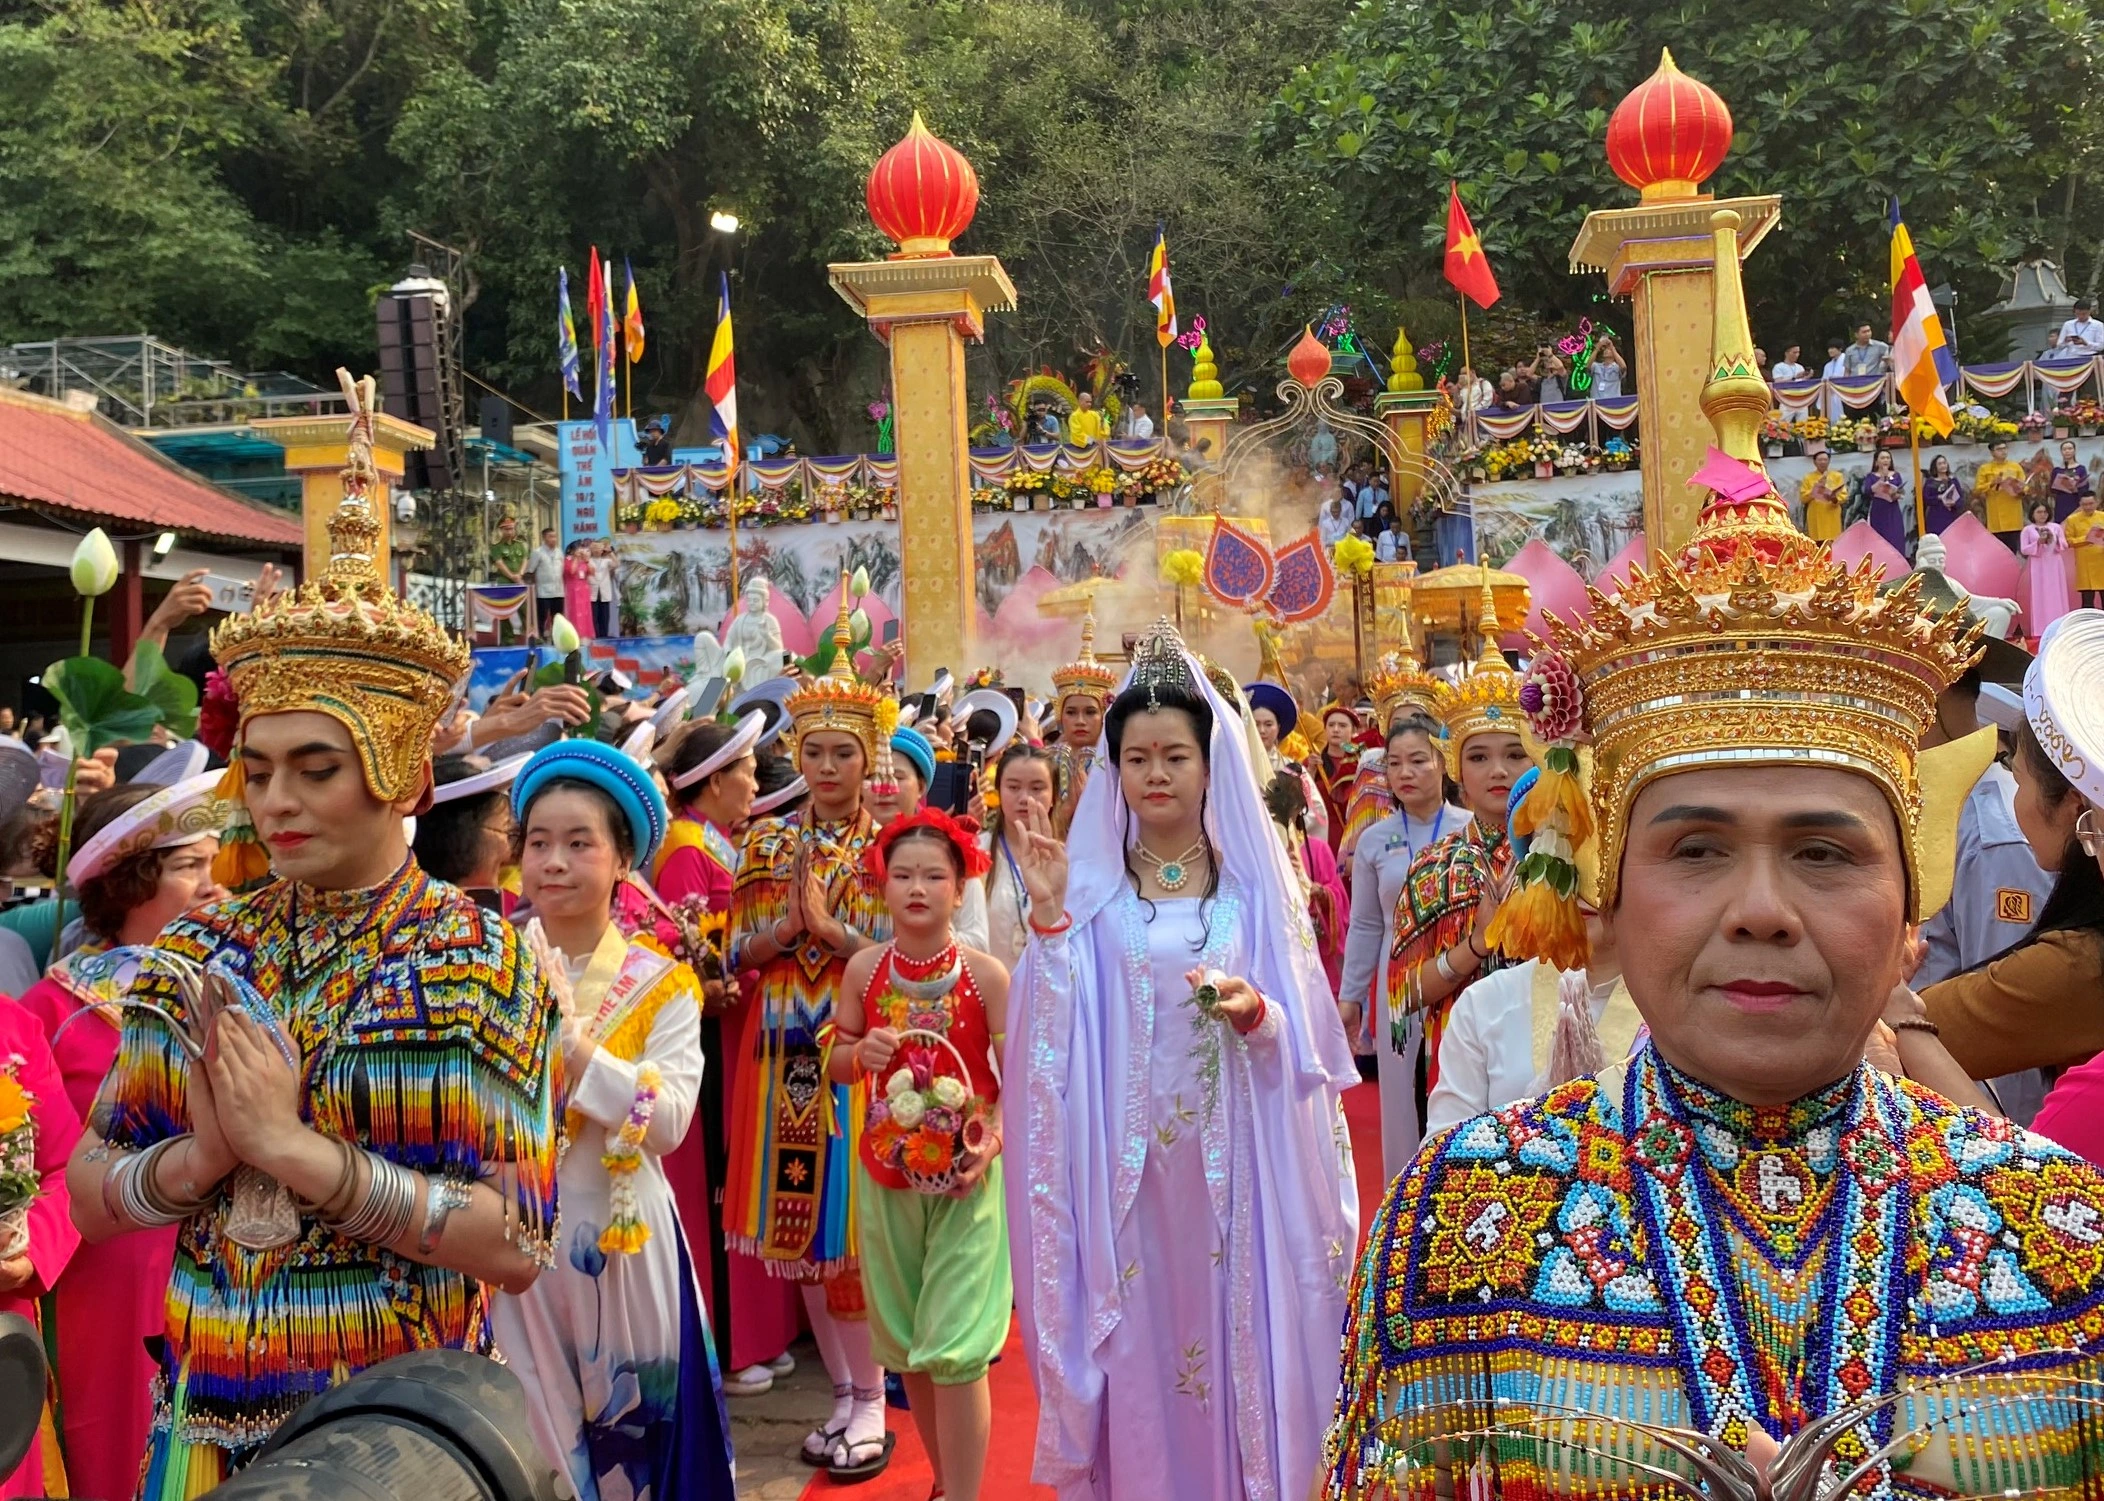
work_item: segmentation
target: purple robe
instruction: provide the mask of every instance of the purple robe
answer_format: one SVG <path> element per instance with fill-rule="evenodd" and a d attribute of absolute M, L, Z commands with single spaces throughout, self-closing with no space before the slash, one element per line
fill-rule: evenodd
<path fill-rule="evenodd" d="M 1939 535 L 1967 511 L 1964 488 L 1954 476 L 1942 477 L 1930 476 L 1924 480 L 1924 501 L 1928 532 Z"/>
<path fill-rule="evenodd" d="M 2054 466 L 2050 482 L 2055 522 L 2063 523 L 2078 509 L 2081 497 L 2090 491 L 2091 482 L 2085 465 L 2079 463 L 2071 467 Z"/>
<path fill-rule="evenodd" d="M 1908 556 L 1908 527 L 1905 513 L 1906 481 L 1896 473 L 1872 470 L 1862 480 L 1862 492 L 1867 502 L 1868 518 L 1873 529 L 1902 556 Z"/>

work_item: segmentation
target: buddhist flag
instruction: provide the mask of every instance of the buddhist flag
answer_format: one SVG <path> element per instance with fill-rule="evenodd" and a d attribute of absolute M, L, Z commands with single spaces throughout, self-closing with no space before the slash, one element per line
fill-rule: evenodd
<path fill-rule="evenodd" d="M 1164 350 L 1178 338 L 1178 329 L 1164 229 L 1158 221 L 1157 239 L 1150 256 L 1148 298 L 1157 310 L 1157 342 Z"/>
<path fill-rule="evenodd" d="M 623 335 L 627 360 L 631 364 L 641 361 L 646 342 L 644 321 L 632 265 L 624 255 L 624 267 L 626 275 L 626 291 Z"/>
<path fill-rule="evenodd" d="M 611 428 L 616 406 L 615 361 L 616 357 L 611 264 L 609 259 L 601 263 L 602 284 L 598 286 L 598 318 L 596 326 L 596 383 L 594 413 L 598 437 L 602 452 L 611 452 Z"/>
<path fill-rule="evenodd" d="M 1486 310 L 1500 298 L 1500 291 L 1472 223 L 1459 198 L 1457 185 L 1451 182 L 1444 265 L 1444 277 L 1465 297 Z"/>
<path fill-rule="evenodd" d="M 559 366 L 563 384 L 570 396 L 581 399 L 580 378 L 580 359 L 569 293 L 566 268 L 560 268 L 559 274 L 558 348 Z"/>
<path fill-rule="evenodd" d="M 1891 358 L 1899 389 L 1912 415 L 1925 421 L 1938 436 L 1949 436 L 1955 423 L 1943 389 L 1957 373 L 1896 198 L 1890 204 L 1892 238 L 1890 256 L 1893 303 L 1891 326 Z"/>
<path fill-rule="evenodd" d="M 724 443 L 726 464 L 735 466 L 740 456 L 739 446 L 733 332 L 728 293 L 728 278 L 725 272 L 722 280 L 719 317 L 706 367 L 705 390 L 712 404 L 712 429 Z"/>

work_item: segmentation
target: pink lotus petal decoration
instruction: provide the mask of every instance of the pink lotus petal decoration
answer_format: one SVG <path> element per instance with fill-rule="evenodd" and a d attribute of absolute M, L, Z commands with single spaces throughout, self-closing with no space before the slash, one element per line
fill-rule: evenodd
<path fill-rule="evenodd" d="M 1640 566 L 1649 567 L 1651 562 L 1649 544 L 1644 533 L 1638 532 L 1610 559 L 1593 580 L 1594 585 L 1604 594 L 1614 595 L 1627 580 L 1633 568 Z"/>
<path fill-rule="evenodd" d="M 1910 570 L 1906 560 L 1865 520 L 1851 525 L 1831 545 L 1830 551 L 1834 559 L 1853 570 L 1866 556 L 1883 569 L 1884 580 L 1891 581 L 1902 577 Z"/>
<path fill-rule="evenodd" d="M 1968 512 L 1958 517 L 1942 534 L 1947 551 L 1946 575 L 1972 593 L 2000 599 L 2018 598 L 2021 559 L 2006 543 L 1996 538 L 1973 513 Z"/>
<path fill-rule="evenodd" d="M 1529 581 L 1531 602 L 1524 629 L 1544 638 L 1549 633 L 1544 613 L 1552 613 L 1567 623 L 1585 618 L 1591 610 L 1582 576 L 1540 537 L 1530 539 L 1502 568 Z M 1501 635 L 1501 644 L 1517 650 L 1531 649 L 1523 633 L 1515 630 Z"/>

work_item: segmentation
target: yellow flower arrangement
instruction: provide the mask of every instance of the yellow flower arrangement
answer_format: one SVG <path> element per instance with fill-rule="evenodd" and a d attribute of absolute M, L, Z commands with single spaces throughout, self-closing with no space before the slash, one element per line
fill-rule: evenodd
<path fill-rule="evenodd" d="M 1204 556 L 1195 549 L 1175 549 L 1163 557 L 1161 564 L 1161 576 L 1164 581 L 1179 587 L 1191 587 L 1200 584 L 1204 573 Z"/>
<path fill-rule="evenodd" d="M 1363 537 L 1349 533 L 1338 540 L 1333 550 L 1333 563 L 1337 574 L 1349 576 L 1363 576 L 1371 572 L 1376 556 L 1373 544 Z"/>
<path fill-rule="evenodd" d="M 678 501 L 669 497 L 661 497 L 652 501 L 645 507 L 644 518 L 645 524 L 664 526 L 668 526 L 678 521 L 680 514 L 680 506 Z"/>
<path fill-rule="evenodd" d="M 11 1071 L 0 1070 L 0 1135 L 9 1134 L 19 1129 L 28 1122 L 32 1098 L 19 1082 Z"/>

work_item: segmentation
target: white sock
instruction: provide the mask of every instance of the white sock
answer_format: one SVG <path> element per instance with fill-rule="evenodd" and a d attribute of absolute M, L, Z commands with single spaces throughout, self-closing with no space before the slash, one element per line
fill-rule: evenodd
<path fill-rule="evenodd" d="M 832 1413 L 823 1426 L 827 1431 L 843 1429 L 850 1421 L 853 1404 L 852 1391 L 858 1377 L 845 1331 L 850 1327 L 861 1329 L 861 1352 L 867 1358 L 869 1346 L 866 1326 L 845 1326 L 830 1313 L 823 1285 L 806 1284 L 800 1289 L 807 1317 L 835 1395 Z"/>
<path fill-rule="evenodd" d="M 883 1370 L 874 1357 L 869 1324 L 864 1320 L 851 1322 L 837 1321 L 836 1328 L 849 1364 L 852 1380 L 852 1405 L 847 1428 L 846 1441 L 851 1444 L 880 1443 L 886 1430 L 886 1406 Z"/>

